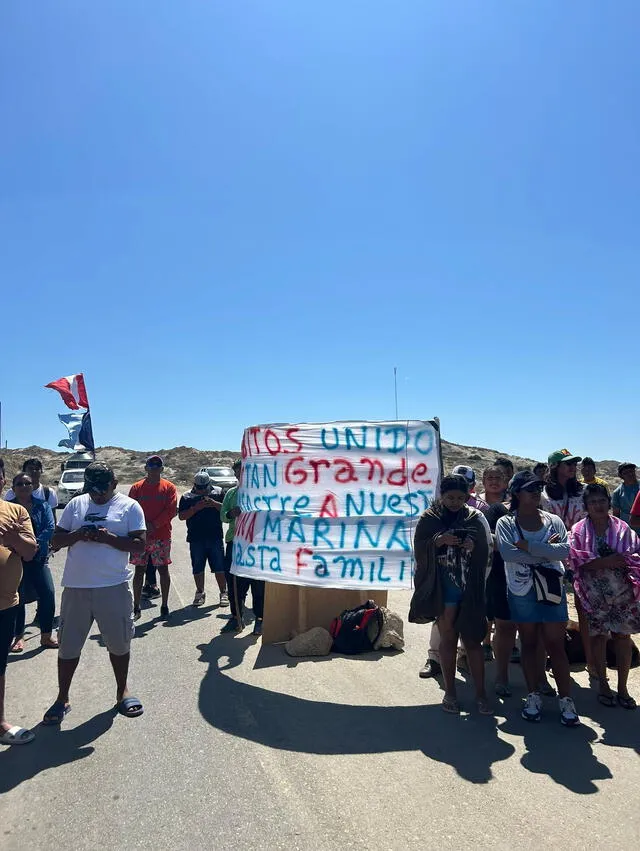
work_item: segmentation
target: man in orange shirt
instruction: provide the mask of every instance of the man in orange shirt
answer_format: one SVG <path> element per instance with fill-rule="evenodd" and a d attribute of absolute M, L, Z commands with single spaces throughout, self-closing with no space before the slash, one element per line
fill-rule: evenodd
<path fill-rule="evenodd" d="M 161 617 L 165 618 L 169 616 L 168 599 L 170 584 L 169 572 L 171 541 L 171 523 L 177 512 L 177 491 L 175 485 L 162 477 L 163 459 L 158 455 L 152 455 L 145 461 L 146 478 L 133 484 L 129 492 L 129 496 L 139 502 L 143 510 L 147 529 L 146 545 L 143 553 L 132 553 L 131 563 L 135 566 L 135 574 L 133 582 L 134 604 L 134 620 L 141 618 L 140 600 L 147 567 L 158 568 L 162 598 L 161 603 Z"/>

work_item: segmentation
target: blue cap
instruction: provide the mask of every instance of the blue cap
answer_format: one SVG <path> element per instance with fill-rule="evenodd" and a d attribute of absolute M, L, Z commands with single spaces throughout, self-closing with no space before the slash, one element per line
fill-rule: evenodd
<path fill-rule="evenodd" d="M 544 484 L 529 470 L 517 472 L 510 481 L 508 489 L 512 494 L 517 493 L 523 490 L 543 490 Z"/>

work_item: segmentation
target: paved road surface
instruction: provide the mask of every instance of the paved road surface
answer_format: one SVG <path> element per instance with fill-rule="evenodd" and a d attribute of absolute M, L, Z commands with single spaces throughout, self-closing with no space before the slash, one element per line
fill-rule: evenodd
<path fill-rule="evenodd" d="M 133 647 L 131 685 L 145 703 L 145 716 L 133 721 L 113 714 L 114 687 L 107 656 L 94 633 L 83 656 L 72 694 L 73 709 L 60 730 L 36 726 L 55 695 L 55 652 L 40 652 L 34 629 L 23 656 L 13 657 L 8 670 L 8 705 L 11 720 L 36 727 L 37 741 L 24 748 L 0 749 L 0 845 L 1 851 L 99 848 L 159 849 L 397 849 L 416 847 L 455 849 L 557 846 L 565 850 L 590 848 L 640 848 L 640 714 L 599 706 L 583 672 L 576 674 L 577 700 L 585 725 L 568 731 L 557 723 L 555 700 L 549 701 L 549 714 L 539 726 L 519 719 L 520 669 L 512 665 L 519 689 L 499 710 L 495 721 L 472 714 L 456 718 L 441 713 L 439 685 L 418 679 L 429 628 L 408 625 L 406 653 L 295 662 L 278 647 L 262 648 L 248 633 L 236 638 L 218 634 L 223 621 L 213 592 L 202 610 L 190 609 L 193 586 L 181 524 L 176 523 L 171 622 L 161 624 L 155 604 L 144 611 Z M 406 615 L 408 593 L 390 594 L 390 605 Z M 471 690 L 463 685 L 461 696 L 470 707 Z M 635 671 L 632 687 L 640 698 L 640 678 Z M 53 561 L 59 577 L 63 555 Z"/>

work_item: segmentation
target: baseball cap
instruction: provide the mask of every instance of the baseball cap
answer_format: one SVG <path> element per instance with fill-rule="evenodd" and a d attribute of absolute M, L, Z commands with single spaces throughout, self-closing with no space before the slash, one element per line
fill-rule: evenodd
<path fill-rule="evenodd" d="M 194 477 L 194 485 L 200 488 L 209 487 L 211 484 L 211 479 L 207 472 L 199 472 Z"/>
<path fill-rule="evenodd" d="M 514 475 L 509 484 L 509 490 L 512 494 L 517 493 L 523 490 L 542 490 L 544 486 L 542 482 L 529 470 L 519 472 Z"/>
<path fill-rule="evenodd" d="M 562 462 L 577 463 L 582 460 L 582 456 L 573 455 L 566 447 L 565 449 L 557 450 L 548 455 L 548 465 L 554 465 Z"/>
<path fill-rule="evenodd" d="M 146 460 L 146 466 L 157 465 L 164 466 L 163 460 L 161 456 L 156 454 L 149 456 Z"/>
<path fill-rule="evenodd" d="M 104 492 L 108 490 L 109 486 L 115 479 L 114 473 L 111 467 L 102 462 L 93 462 L 85 468 L 84 473 L 85 490 L 89 492 Z"/>
<path fill-rule="evenodd" d="M 476 480 L 475 472 L 472 468 L 466 465 L 457 465 L 452 471 L 452 475 L 460 475 L 464 477 L 469 484 L 474 484 Z"/>

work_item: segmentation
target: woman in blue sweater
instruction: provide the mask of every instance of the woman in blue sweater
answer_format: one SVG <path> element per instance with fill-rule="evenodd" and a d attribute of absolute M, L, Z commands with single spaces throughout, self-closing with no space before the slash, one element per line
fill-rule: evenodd
<path fill-rule="evenodd" d="M 42 500 L 33 497 L 33 485 L 30 477 L 25 473 L 20 473 L 14 477 L 12 484 L 15 496 L 11 501 L 22 505 L 29 513 L 38 545 L 38 551 L 31 561 L 23 563 L 23 577 L 19 588 L 20 600 L 16 617 L 15 637 L 11 652 L 20 652 L 24 651 L 25 605 L 30 590 L 37 600 L 41 633 L 41 646 L 56 649 L 59 643 L 52 636 L 55 611 L 55 594 L 52 576 L 48 564 L 50 542 L 53 536 L 55 525 L 52 511 L 49 505 Z"/>

